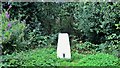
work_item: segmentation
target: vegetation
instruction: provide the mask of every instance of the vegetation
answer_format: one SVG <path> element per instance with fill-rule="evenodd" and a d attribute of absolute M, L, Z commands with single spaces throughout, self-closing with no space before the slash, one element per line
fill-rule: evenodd
<path fill-rule="evenodd" d="M 72 59 L 69 60 L 65 59 L 58 59 L 56 56 L 56 50 L 53 48 L 36 48 L 38 49 L 28 51 L 26 52 L 14 53 L 11 55 L 3 56 L 3 57 L 5 61 L 6 62 L 3 62 L 6 67 L 6 65 L 10 66 L 8 65 L 19 66 L 19 65 L 26 66 L 116 66 L 118 62 L 118 58 L 113 56 L 114 55 L 105 54 L 103 53 L 91 54 L 92 55 L 88 54 L 87 55 L 76 53 L 78 52 L 72 52 Z"/>
<path fill-rule="evenodd" d="M 10 15 L 9 16 L 8 11 L 4 11 L 6 12 L 2 12 L 2 27 L 0 31 L 1 31 L 3 38 L 2 37 L 2 42 L 4 49 L 3 51 L 4 53 L 9 52 L 13 50 L 17 50 L 15 49 L 20 50 L 17 48 L 19 48 L 21 44 L 24 39 L 23 35 L 24 36 L 23 30 L 24 32 L 25 26 L 25 24 L 23 23 L 18 22 L 20 21 L 15 20 L 11 20 L 9 19 Z M 5 46 L 8 45 L 10 46 Z"/>
<path fill-rule="evenodd" d="M 1 17 L 2 19 L 0 23 L 0 45 L 0 50 L 2 47 L 2 55 L 0 59 L 4 59 L 1 61 L 4 63 L 0 63 L 0 66 L 120 66 L 119 58 L 120 56 L 119 51 L 120 53 L 120 2 L 73 2 L 67 3 L 56 2 L 58 3 L 52 2 L 22 2 L 24 3 L 18 2 L 3 2 L 2 5 L 2 12 Z M 72 55 L 72 59 L 69 60 L 56 58 L 56 50 L 58 37 L 58 33 L 68 33 L 70 37 L 69 36 L 70 40 Z"/>

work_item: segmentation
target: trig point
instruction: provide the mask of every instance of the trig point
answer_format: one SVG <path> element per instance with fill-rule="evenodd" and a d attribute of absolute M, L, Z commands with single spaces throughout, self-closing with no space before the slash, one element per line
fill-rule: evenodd
<path fill-rule="evenodd" d="M 59 33 L 58 39 L 57 50 L 57 58 L 62 58 L 71 59 L 71 53 L 70 48 L 69 37 L 67 33 Z"/>

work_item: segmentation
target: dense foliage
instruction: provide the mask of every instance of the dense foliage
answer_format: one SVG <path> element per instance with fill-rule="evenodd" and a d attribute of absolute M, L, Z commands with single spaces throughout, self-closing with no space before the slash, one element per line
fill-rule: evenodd
<path fill-rule="evenodd" d="M 106 43 L 102 46 L 109 48 L 110 47 L 112 48 L 114 46 L 113 50 L 118 50 L 118 45 L 120 45 L 119 38 L 120 40 L 120 14 L 119 9 L 120 11 L 120 6 L 119 2 L 114 3 L 112 2 L 104 3 L 100 2 L 91 3 L 93 2 L 89 2 L 83 3 L 85 2 L 75 3 L 49 3 L 45 2 L 41 3 L 37 2 L 35 3 L 31 2 L 31 3 L 26 2 L 22 3 L 17 3 L 17 2 L 15 3 L 11 3 L 12 7 L 10 10 L 11 18 L 15 19 L 13 18 L 19 19 L 22 21 L 26 21 L 27 27 L 25 30 L 25 40 L 23 41 L 27 42 L 26 45 L 30 47 L 34 48 L 38 46 L 43 46 L 48 44 L 56 44 L 57 34 L 60 32 L 65 32 L 69 33 L 71 41 L 75 39 L 78 39 L 75 41 L 80 41 L 85 42 L 85 41 L 97 44 Z M 5 3 L 4 2 L 3 8 L 8 9 L 8 6 L 11 4 Z M 49 40 L 51 41 L 47 42 L 45 42 Z M 52 42 L 51 40 L 52 37 Z M 108 46 L 109 44 L 110 46 Z M 112 49 L 111 51 L 113 51 Z M 48 37 L 45 37 L 46 36 Z M 74 36 L 76 37 L 73 37 Z M 44 37 L 46 38 L 43 38 Z M 48 39 L 49 38 L 51 39 Z"/>
<path fill-rule="evenodd" d="M 39 49 L 31 50 L 26 52 L 14 53 L 11 55 L 3 56 L 4 59 L 2 60 L 6 60 L 3 63 L 4 66 L 10 65 L 13 66 L 20 66 L 18 65 L 22 66 L 20 65 L 25 66 L 117 66 L 118 64 L 118 58 L 112 55 L 102 53 L 98 53 L 90 55 L 79 54 L 78 52 L 72 52 L 72 58 L 71 60 L 59 59 L 56 57 L 56 50 L 53 48 L 41 48 L 43 49 Z"/>
<path fill-rule="evenodd" d="M 10 65 L 14 65 L 37 66 L 66 66 L 64 65 L 71 66 L 109 66 L 120 65 L 119 61 L 118 57 L 120 57 L 120 6 L 120 2 L 68 2 L 70 3 L 64 2 L 66 3 L 58 2 L 3 2 L 2 5 L 2 13 L 0 17 L 0 29 L 0 53 L 2 47 L 2 51 L 3 55 L 0 59 L 3 58 L 3 63 L 4 64 L 0 63 L 0 67 L 2 65 L 6 66 Z M 60 59 L 56 58 L 56 50 L 58 37 L 58 33 L 68 33 L 70 37 L 70 41 L 72 54 L 72 59 L 70 60 Z M 112 55 L 117 55 L 117 57 L 115 57 Z M 108 53 L 110 54 L 105 54 Z"/>
<path fill-rule="evenodd" d="M 19 47 L 23 46 L 20 44 L 23 42 L 24 38 L 24 32 L 25 26 L 24 22 L 19 23 L 21 22 L 15 19 L 13 20 L 10 19 L 10 15 L 9 12 L 8 12 L 11 7 L 10 5 L 7 11 L 3 11 L 2 14 L 2 27 L 0 31 L 1 33 L 1 35 L 0 35 L 2 39 L 3 51 L 4 53 L 16 50 L 16 49 L 19 50 Z"/>
<path fill-rule="evenodd" d="M 29 29 L 33 30 L 34 28 L 37 32 L 37 28 L 39 30 L 42 30 L 43 34 L 51 34 L 61 32 L 67 32 L 70 34 L 77 34 L 76 36 L 82 37 L 81 36 L 86 36 L 86 38 L 84 37 L 84 39 L 88 39 L 94 43 L 98 43 L 105 42 L 105 41 L 110 39 L 111 40 L 118 40 L 119 38 L 119 17 L 120 11 L 119 13 L 120 7 L 119 2 L 117 3 L 101 3 L 97 2 L 93 3 L 89 2 L 85 3 L 83 2 L 79 2 L 81 3 L 13 3 L 13 10 L 11 10 L 12 16 L 17 18 L 20 16 L 22 17 L 21 20 L 26 20 L 29 25 Z M 40 27 L 36 27 L 36 24 L 41 24 L 41 28 Z M 112 37 L 111 39 L 111 35 L 115 35 L 118 37 Z M 16 11 L 17 12 L 13 13 L 12 12 Z M 60 28 L 55 28 L 58 27 Z M 78 33 L 73 33 L 76 32 Z M 96 37 L 95 39 L 93 38 Z M 29 7 L 31 8 L 28 8 Z M 36 7 L 38 8 L 35 8 Z M 14 9 L 15 8 L 17 9 Z M 90 10 L 92 11 L 89 11 Z"/>

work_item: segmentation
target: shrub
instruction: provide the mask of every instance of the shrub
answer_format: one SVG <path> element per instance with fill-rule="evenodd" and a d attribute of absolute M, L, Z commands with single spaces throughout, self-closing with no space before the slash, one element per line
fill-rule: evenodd
<path fill-rule="evenodd" d="M 0 56 L 2 53 L 2 30 L 1 32 L 2 28 L 1 30 L 2 26 L 2 23 L 0 23 Z M 0 15 L 0 22 L 2 22 L 1 18 L 2 20 L 1 15 L 0 13 Z"/>
<path fill-rule="evenodd" d="M 96 49 L 98 49 L 98 46 L 89 42 L 79 42 L 76 44 L 75 45 L 73 49 L 77 50 L 79 53 L 89 54 L 94 53 L 98 52 L 97 51 Z"/>
<path fill-rule="evenodd" d="M 118 55 L 119 51 L 119 42 L 116 43 L 118 44 L 113 44 L 116 42 L 112 41 L 110 42 L 109 42 L 98 44 L 93 44 L 89 42 L 85 42 L 81 43 L 77 42 L 74 46 L 73 48 L 74 50 L 78 50 L 78 52 L 83 53 L 91 53 L 102 52 L 112 54 L 116 56 Z"/>
<path fill-rule="evenodd" d="M 37 34 L 33 32 L 30 32 L 28 35 L 27 43 L 28 41 L 27 45 L 29 46 L 26 48 L 33 48 L 40 47 L 44 47 L 50 44 L 49 42 L 49 38 L 48 40 L 49 36 L 44 36 L 40 34 Z"/>
<path fill-rule="evenodd" d="M 75 35 L 78 40 L 87 41 L 97 44 L 100 44 L 105 42 L 109 40 L 110 41 L 118 40 L 120 36 L 118 35 L 120 34 L 119 29 L 119 6 L 120 8 L 119 2 L 115 3 L 103 3 L 99 2 L 93 3 L 89 2 L 71 3 L 32 3 L 34 2 L 29 3 L 25 2 L 26 3 L 11 3 L 13 6 L 12 10 L 10 10 L 10 13 L 12 13 L 12 19 L 13 17 L 18 18 L 20 15 L 21 19 L 26 21 L 28 26 L 26 31 L 25 33 L 26 38 L 28 38 L 30 32 L 35 33 L 41 33 L 39 34 L 43 36 L 45 35 L 56 34 L 60 32 L 66 32 L 70 34 L 71 35 Z M 2 8 L 6 8 L 5 6 Z M 39 26 L 37 25 L 40 24 Z M 35 32 L 32 31 L 34 30 Z M 34 14 L 31 14 L 32 13 Z M 33 44 L 34 46 L 34 43 Z"/>
<path fill-rule="evenodd" d="M 2 27 L 0 31 L 2 34 L 3 35 L 0 35 L 2 38 L 3 52 L 3 54 L 14 51 L 14 50 L 18 50 L 20 46 L 21 48 L 22 44 L 21 44 L 24 40 L 24 35 L 25 23 L 23 22 L 18 21 L 20 20 L 13 19 L 15 20 L 10 19 L 9 9 L 11 8 L 11 5 L 10 8 L 8 8 L 7 12 L 5 9 L 2 13 Z"/>
<path fill-rule="evenodd" d="M 120 67 L 120 62 L 118 62 L 118 66 Z M 119 60 L 117 61 L 120 61 L 120 57 Z"/>
<path fill-rule="evenodd" d="M 107 40 L 109 39 L 107 37 L 113 34 L 116 34 L 116 36 L 119 36 L 119 29 L 116 29 L 118 25 L 115 26 L 115 24 L 119 24 L 119 14 L 118 10 L 119 10 L 118 8 L 120 7 L 119 3 L 98 3 L 100 2 L 95 3 L 87 2 L 88 3 L 84 3 L 78 4 L 76 5 L 80 7 L 76 7 L 75 13 L 75 17 L 78 23 L 75 24 L 76 28 L 76 30 L 79 30 L 79 33 L 83 33 L 86 37 L 87 35 L 87 39 L 85 40 L 88 40 L 92 42 L 93 43 L 99 44 L 106 41 Z M 116 38 L 117 40 L 119 39 L 117 38 Z M 92 11 L 89 11 L 90 10 Z"/>
<path fill-rule="evenodd" d="M 118 49 L 119 45 L 120 44 L 116 44 L 116 45 L 111 42 L 113 41 L 109 42 L 108 42 L 97 45 L 96 51 L 99 51 L 109 53 L 116 55 L 118 54 L 119 48 Z"/>
<path fill-rule="evenodd" d="M 76 47 L 81 50 L 90 50 L 91 47 L 92 49 L 93 45 L 93 44 L 89 42 L 86 42 L 82 43 L 76 44 Z"/>

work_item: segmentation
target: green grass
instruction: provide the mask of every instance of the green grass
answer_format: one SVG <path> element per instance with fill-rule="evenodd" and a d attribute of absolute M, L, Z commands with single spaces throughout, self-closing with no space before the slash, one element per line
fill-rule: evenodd
<path fill-rule="evenodd" d="M 114 66 L 118 65 L 117 62 L 118 62 L 118 58 L 113 56 L 113 55 L 106 54 L 102 53 L 90 54 L 92 55 L 88 54 L 89 55 L 80 54 L 76 52 L 72 52 L 72 59 L 68 60 L 69 59 L 61 59 L 57 58 L 56 53 L 56 49 L 52 48 L 37 48 L 39 49 L 31 50 L 26 52 L 14 53 L 11 55 L 9 55 L 3 56 L 3 60 L 5 61 L 4 64 L 6 66 L 10 65 L 14 65 L 29 66 Z"/>

